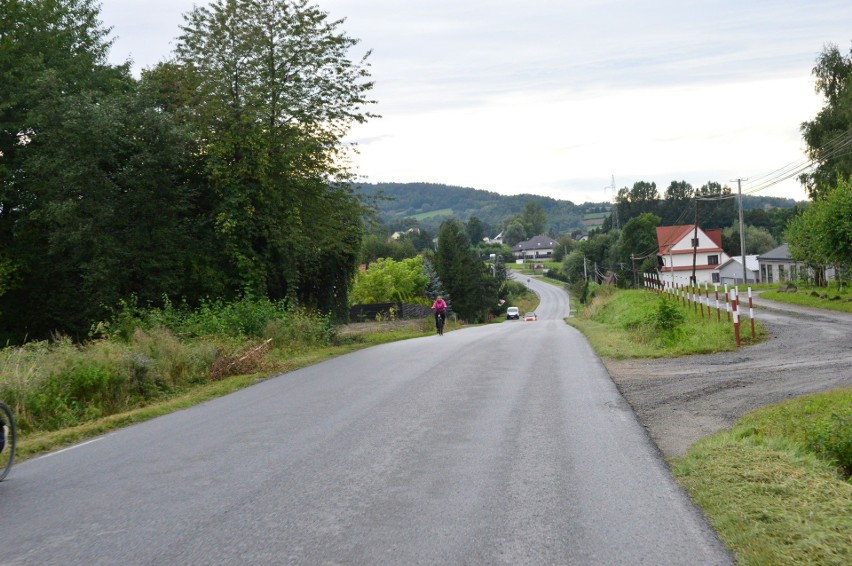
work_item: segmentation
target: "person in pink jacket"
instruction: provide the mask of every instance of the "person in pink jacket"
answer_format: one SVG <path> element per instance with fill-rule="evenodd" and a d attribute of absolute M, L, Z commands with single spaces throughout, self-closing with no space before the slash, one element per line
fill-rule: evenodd
<path fill-rule="evenodd" d="M 435 311 L 435 319 L 438 335 L 443 335 L 443 330 L 446 314 L 447 304 L 441 295 L 438 295 L 432 306 Z"/>

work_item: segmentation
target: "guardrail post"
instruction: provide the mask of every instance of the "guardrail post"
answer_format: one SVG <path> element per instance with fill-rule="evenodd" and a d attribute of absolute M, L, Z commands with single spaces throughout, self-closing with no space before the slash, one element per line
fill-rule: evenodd
<path fill-rule="evenodd" d="M 735 336 L 737 347 L 741 347 L 740 328 L 738 306 L 738 301 L 736 288 L 732 291 L 731 300 L 733 316 L 733 320 Z"/>
<path fill-rule="evenodd" d="M 752 339 L 754 340 L 756 336 L 755 329 L 755 323 L 753 307 L 753 302 L 752 291 L 751 287 L 748 287 L 749 311 L 750 322 Z"/>

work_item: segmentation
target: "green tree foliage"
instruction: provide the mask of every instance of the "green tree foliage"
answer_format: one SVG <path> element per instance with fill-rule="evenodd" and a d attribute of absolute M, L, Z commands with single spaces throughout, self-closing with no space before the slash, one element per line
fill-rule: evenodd
<path fill-rule="evenodd" d="M 800 179 L 807 189 L 812 200 L 818 199 L 826 192 L 837 185 L 838 179 L 848 179 L 852 173 L 852 154 L 848 149 L 852 136 L 852 49 L 845 57 L 840 51 L 837 45 L 828 44 L 818 58 L 812 73 L 815 78 L 815 91 L 824 96 L 824 106 L 812 121 L 804 122 L 801 126 L 803 137 L 808 146 L 808 156 L 818 164 L 810 173 L 803 174 Z"/>
<path fill-rule="evenodd" d="M 661 225 L 661 218 L 651 213 L 645 213 L 637 217 L 630 219 L 622 229 L 618 246 L 618 255 L 619 271 L 624 272 L 622 265 L 628 266 L 631 271 L 635 267 L 637 273 L 649 272 L 655 270 L 657 265 L 657 258 L 656 254 L 658 247 L 656 228 Z M 633 273 L 627 282 L 633 285 Z"/>
<path fill-rule="evenodd" d="M 573 237 L 566 235 L 557 239 L 557 245 L 554 251 L 553 260 L 560 263 L 568 253 L 570 253 L 576 243 Z"/>
<path fill-rule="evenodd" d="M 381 259 L 370 265 L 368 270 L 357 272 L 350 296 L 352 304 L 363 304 L 393 302 L 416 302 L 427 303 L 426 294 L 428 278 L 424 270 L 422 258 L 416 257 L 399 261 L 391 259 Z"/>
<path fill-rule="evenodd" d="M 657 209 L 659 201 L 659 195 L 655 182 L 637 181 L 630 190 L 624 187 L 619 190 L 616 199 L 617 214 L 619 219 L 619 223 L 622 225 L 630 219 L 643 213 L 648 212 L 655 213 Z"/>
<path fill-rule="evenodd" d="M 58 328 L 77 334 L 86 331 L 91 322 L 108 316 L 108 307 L 133 294 L 144 303 L 159 301 L 162 296 L 193 298 L 215 293 L 218 279 L 208 262 L 213 255 L 212 246 L 205 244 L 194 210 L 193 191 L 185 172 L 185 134 L 165 115 L 157 112 L 140 96 L 116 94 L 96 101 L 85 95 L 69 96 L 51 105 L 44 118 L 55 125 L 34 138 L 25 166 L 33 194 L 39 195 L 28 214 L 20 219 L 15 230 L 19 257 L 29 268 L 25 284 L 12 292 L 9 298 L 27 308 L 14 314 L 37 334 Z"/>
<path fill-rule="evenodd" d="M 490 309 L 496 306 L 499 283 L 492 274 L 490 268 L 485 265 L 471 247 L 463 224 L 455 220 L 444 222 L 439 232 L 438 246 L 435 256 L 435 268 L 447 290 L 453 299 L 453 310 L 466 320 L 472 322 L 480 322 L 485 320 Z"/>
<path fill-rule="evenodd" d="M 360 257 L 363 264 L 369 264 L 376 261 L 381 258 L 389 258 L 398 261 L 408 258 L 414 257 L 418 255 L 416 250 L 410 239 L 404 238 L 396 240 L 378 236 L 374 234 L 368 234 L 363 239 Z"/>
<path fill-rule="evenodd" d="M 531 200 L 525 204 L 521 217 L 521 221 L 524 226 L 528 239 L 543 234 L 547 224 L 547 215 L 542 205 L 538 202 Z"/>
<path fill-rule="evenodd" d="M 852 265 L 852 183 L 848 180 L 839 180 L 836 187 L 823 193 L 824 197 L 813 202 L 802 214 L 791 221 L 787 229 L 786 237 L 791 255 L 795 259 L 804 262 L 813 267 L 832 265 L 847 269 Z"/>
<path fill-rule="evenodd" d="M 478 217 L 474 216 L 466 222 L 466 230 L 470 240 L 471 245 L 476 246 L 482 244 L 483 239 L 486 235 L 486 226 Z"/>
<path fill-rule="evenodd" d="M 107 32 L 98 22 L 98 5 L 92 0 L 0 0 L 0 185 L 0 260 L 4 266 L 0 284 L 8 290 L 0 299 L 0 333 L 5 337 L 41 336 L 52 330 L 67 329 L 66 316 L 96 310 L 99 297 L 87 295 L 95 271 L 105 268 L 101 265 L 71 263 L 77 255 L 94 253 L 83 248 L 93 242 L 88 236 L 101 228 L 91 216 L 86 223 L 70 216 L 82 209 L 94 214 L 117 212 L 101 176 L 92 180 L 92 168 L 101 169 L 95 151 L 103 146 L 99 139 L 77 140 L 73 135 L 75 127 L 85 127 L 86 118 L 102 119 L 99 126 L 108 128 L 124 122 L 128 113 L 112 104 L 109 97 L 130 91 L 134 87 L 126 65 L 117 68 L 106 64 Z M 121 161 L 109 163 L 110 158 L 105 158 L 104 168 L 119 166 L 134 167 Z M 102 131 L 102 138 L 110 138 L 114 132 Z M 50 172 L 62 175 L 56 179 Z"/>
<path fill-rule="evenodd" d="M 696 190 L 695 196 L 700 199 L 698 205 L 699 225 L 703 228 L 722 228 L 728 226 L 738 218 L 737 205 L 737 200 L 728 186 L 723 186 L 717 182 L 709 182 Z M 692 223 L 692 216 L 688 221 L 683 223 Z"/>
<path fill-rule="evenodd" d="M 120 301 L 131 296 L 146 304 L 181 298 L 197 304 L 205 296 L 226 300 L 242 296 L 267 297 L 346 316 L 348 292 L 361 249 L 363 209 L 352 193 L 343 137 L 352 124 L 369 119 L 367 93 L 370 89 L 366 62 L 347 59 L 357 42 L 338 30 L 339 24 L 303 0 L 217 0 L 188 14 L 175 61 L 164 63 L 134 81 L 127 64 L 115 67 L 105 63 L 108 30 L 102 29 L 95 0 L 0 0 L 0 314 L 1 338 L 41 338 L 56 330 L 78 337 Z"/>
<path fill-rule="evenodd" d="M 345 306 L 347 279 L 352 276 L 361 243 L 360 215 L 348 181 L 352 180 L 343 160 L 346 147 L 340 142 L 352 124 L 369 119 L 367 94 L 371 88 L 365 57 L 356 63 L 347 58 L 358 42 L 337 29 L 340 25 L 306 0 L 216 0 L 206 7 L 197 7 L 189 13 L 176 49 L 176 62 L 197 95 L 186 101 L 193 106 L 187 118 L 203 141 L 207 178 L 214 195 L 212 217 L 232 270 L 242 288 L 272 297 L 284 297 L 324 309 Z"/>
<path fill-rule="evenodd" d="M 771 250 L 778 246 L 778 242 L 767 229 L 749 225 L 745 225 L 745 246 L 747 255 L 759 255 Z M 722 230 L 723 243 L 723 249 L 731 256 L 738 256 L 742 255 L 740 242 L 739 225 L 736 224 Z"/>
<path fill-rule="evenodd" d="M 516 218 L 507 225 L 503 233 L 503 240 L 508 246 L 513 247 L 520 242 L 527 240 L 528 236 L 525 227 L 521 220 Z"/>

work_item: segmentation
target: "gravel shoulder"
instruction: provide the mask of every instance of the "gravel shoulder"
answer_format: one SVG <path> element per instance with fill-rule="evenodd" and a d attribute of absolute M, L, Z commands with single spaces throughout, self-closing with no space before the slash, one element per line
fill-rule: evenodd
<path fill-rule="evenodd" d="M 691 444 L 704 437 L 730 427 L 747 412 L 794 397 L 852 384 L 852 314 L 801 307 L 757 298 L 755 302 L 755 318 L 766 325 L 768 338 L 765 342 L 733 352 L 666 359 L 602 360 L 621 393 L 633 408 L 638 418 L 666 457 L 683 456 Z"/>

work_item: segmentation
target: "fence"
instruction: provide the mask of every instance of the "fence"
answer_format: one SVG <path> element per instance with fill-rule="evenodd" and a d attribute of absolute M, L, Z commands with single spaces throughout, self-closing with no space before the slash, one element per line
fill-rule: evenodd
<path fill-rule="evenodd" d="M 693 285 L 686 285 L 668 281 L 664 281 L 655 273 L 643 273 L 643 287 L 655 292 L 668 294 L 688 308 L 692 307 L 696 313 L 700 312 L 703 319 L 705 315 L 705 307 L 707 319 L 712 319 L 713 310 L 715 310 L 717 323 L 722 323 L 722 313 L 724 309 L 726 323 L 732 322 L 737 346 L 741 347 L 741 313 L 744 309 L 737 286 L 730 288 L 725 283 L 721 288 L 724 294 L 720 295 L 720 284 L 713 283 L 713 297 L 711 297 L 708 283 L 703 283 L 703 293 L 701 284 Z M 751 336 L 753 340 L 756 334 L 752 290 L 749 286 L 747 290 L 748 304 L 748 316 L 750 323 Z"/>

